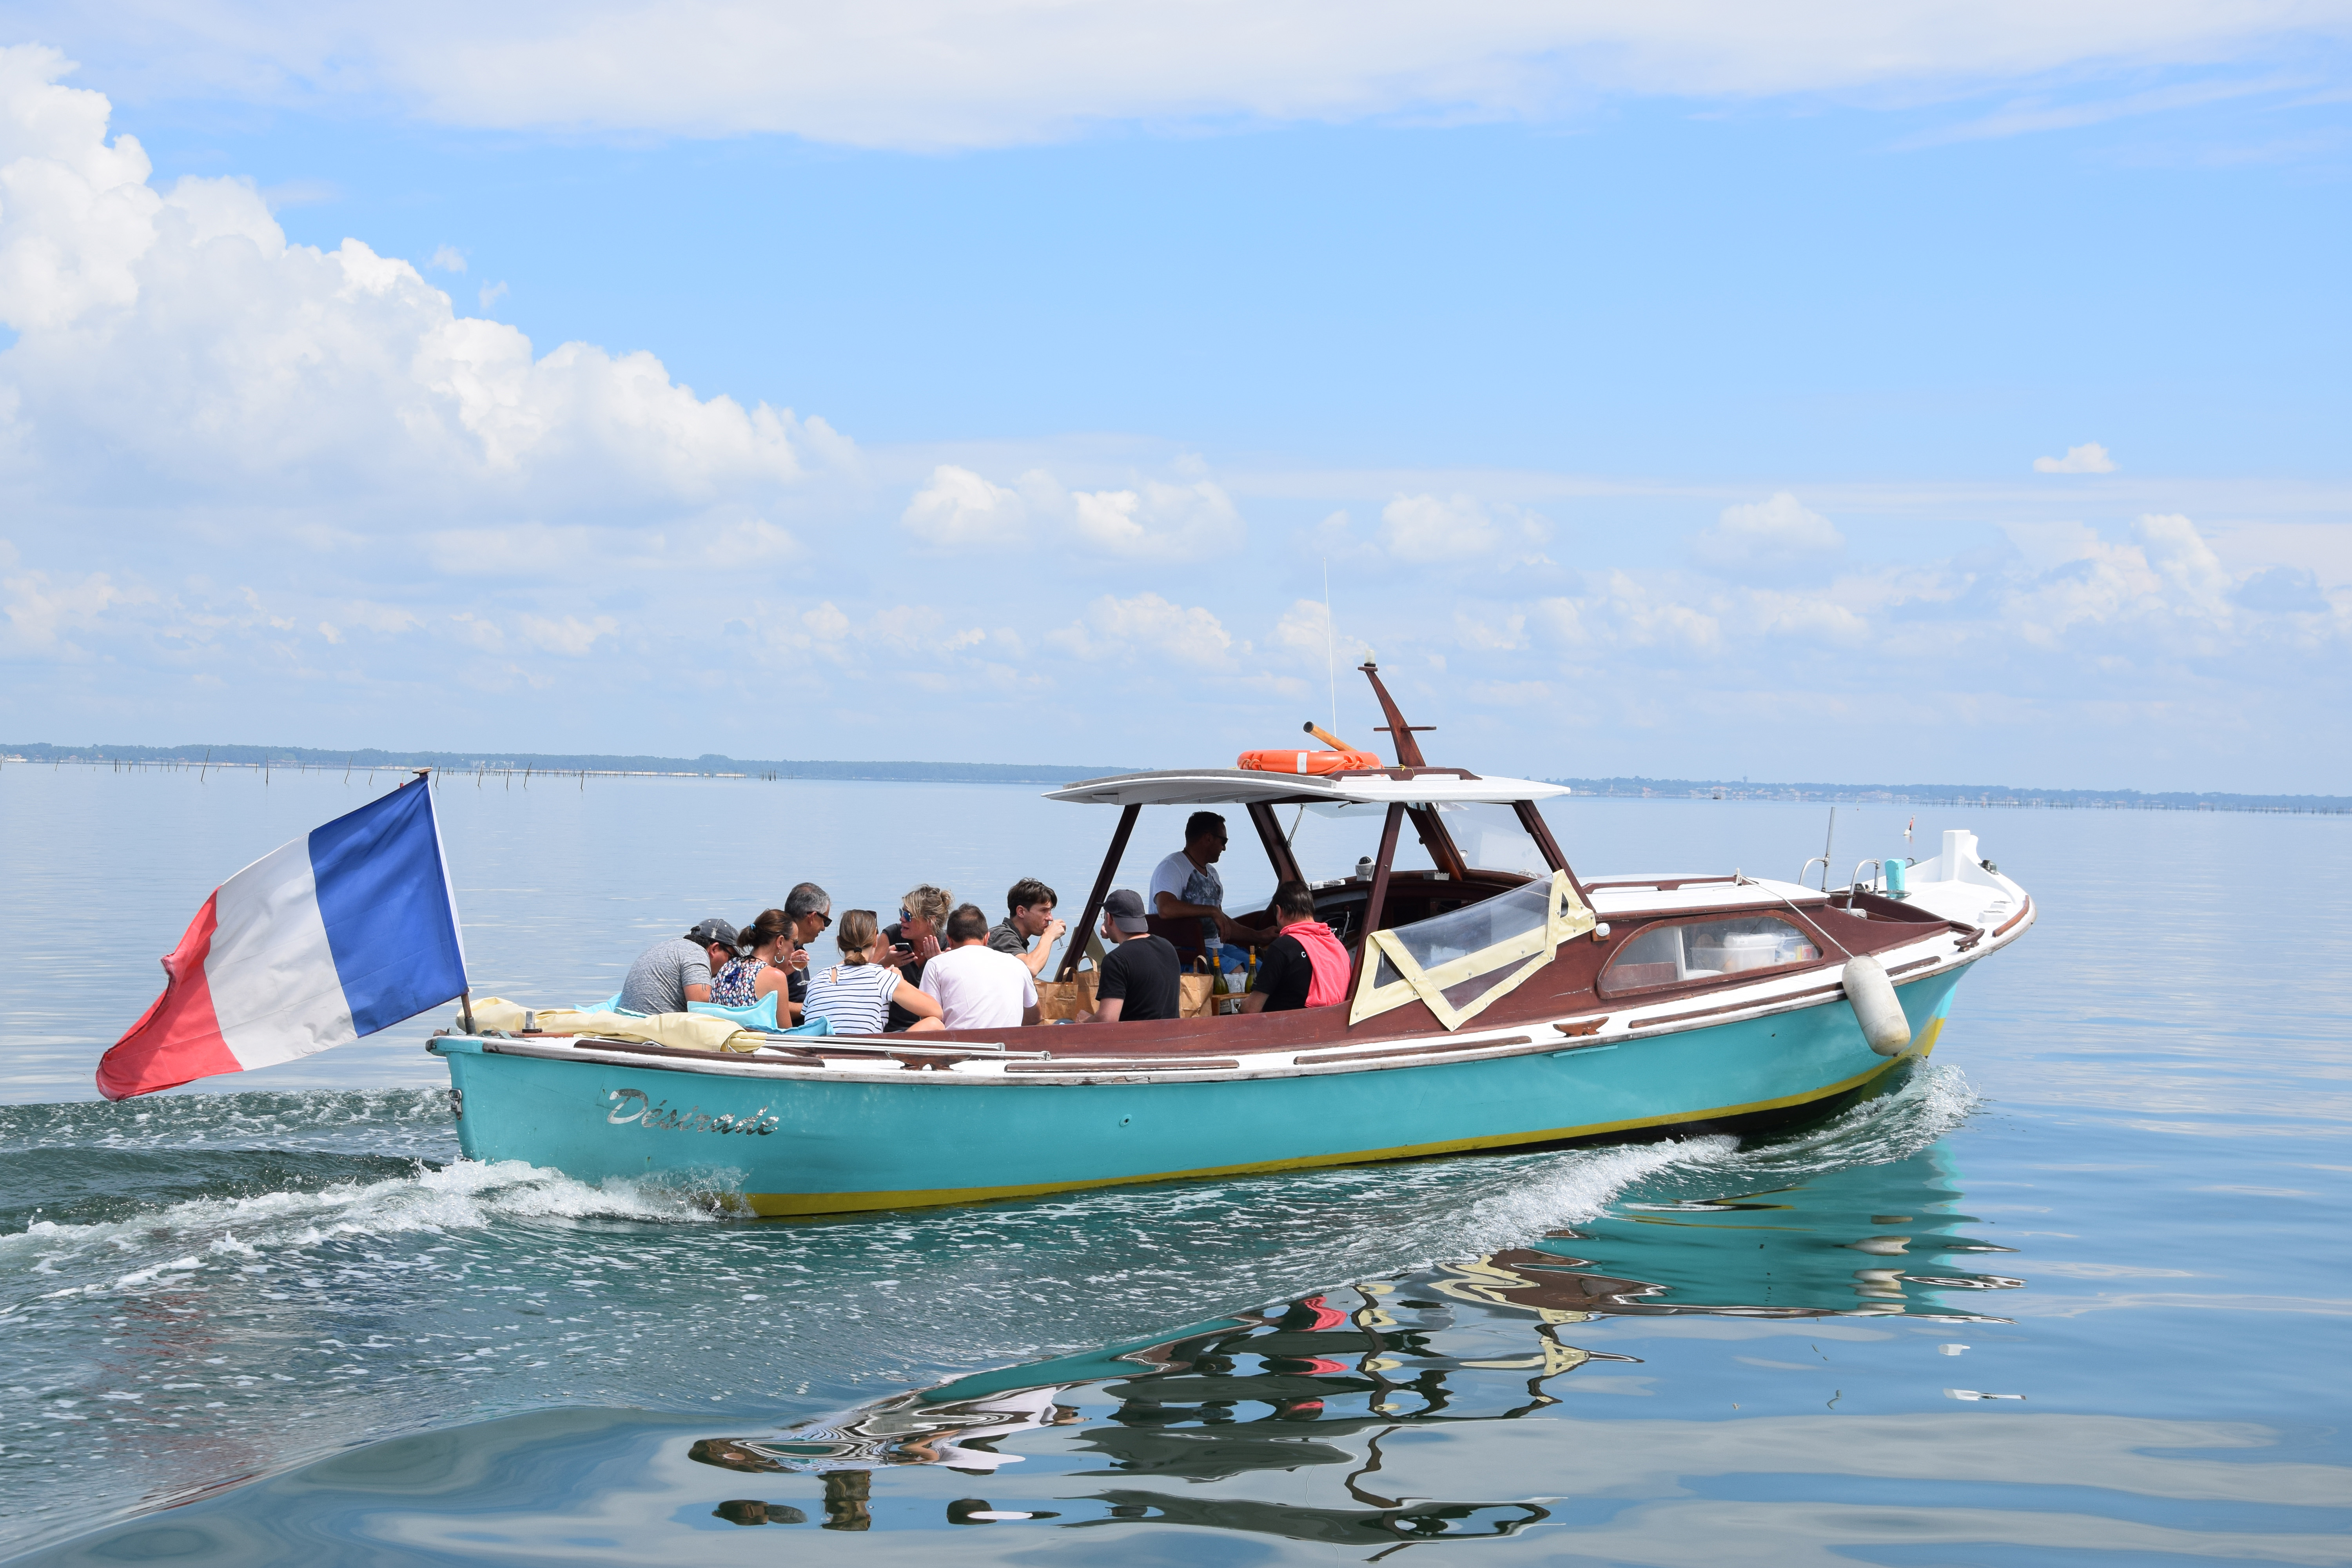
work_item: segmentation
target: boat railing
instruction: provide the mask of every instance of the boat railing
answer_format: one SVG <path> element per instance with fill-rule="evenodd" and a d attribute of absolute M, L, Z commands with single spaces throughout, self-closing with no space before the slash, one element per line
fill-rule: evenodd
<path fill-rule="evenodd" d="M 1046 1050 L 1013 1050 L 996 1044 L 950 1045 L 934 1047 L 899 1044 L 869 1038 L 804 1035 L 753 1030 L 771 1046 L 807 1055 L 837 1055 L 855 1052 L 886 1056 L 913 1056 L 988 1059 L 1039 1060 L 1051 1058 L 1053 1053 Z M 648 1042 L 588 1035 L 549 1037 L 570 1039 L 575 1044 L 600 1049 L 616 1046 L 643 1048 Z M 499 1031 L 485 1030 L 481 1038 L 514 1038 Z M 655 1045 L 655 1050 L 668 1051 L 679 1048 Z M 751 1058 L 752 1053 L 731 1053 Z"/>
<path fill-rule="evenodd" d="M 766 1036 L 772 1043 L 799 1050 L 827 1054 L 846 1050 L 894 1055 L 981 1058 L 992 1059 L 1046 1059 L 1053 1054 L 1046 1050 L 1011 1050 L 1000 1045 L 977 1044 L 929 1047 L 834 1036 L 792 1036 L 779 1033 Z"/>
<path fill-rule="evenodd" d="M 1831 874 L 1830 863 L 1826 856 L 1817 856 L 1807 858 L 1801 869 L 1797 881 L 1799 886 L 1811 886 L 1806 880 L 1811 866 L 1818 862 L 1823 866 L 1822 881 L 1820 888 L 1826 895 L 1829 890 L 1829 880 Z"/>

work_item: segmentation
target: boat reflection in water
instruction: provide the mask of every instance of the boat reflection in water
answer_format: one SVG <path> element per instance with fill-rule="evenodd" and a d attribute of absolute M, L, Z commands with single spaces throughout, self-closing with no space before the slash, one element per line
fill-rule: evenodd
<path fill-rule="evenodd" d="M 975 1496 L 945 1503 L 950 1525 L 1051 1521 L 1066 1529 L 1147 1521 L 1373 1548 L 1510 1536 L 1552 1517 L 1554 1498 L 1405 1496 L 1382 1468 L 1423 1433 L 1525 1418 L 1559 1402 L 1563 1381 L 1592 1367 L 1640 1359 L 1591 1346 L 1612 1317 L 1701 1315 L 1780 1319 L 1905 1316 L 1984 1321 L 1963 1303 L 2021 1281 L 1968 1270 L 1973 1254 L 2006 1251 L 1959 1234 L 1969 1216 L 1943 1212 L 1952 1187 L 1933 1150 L 1907 1160 L 1811 1176 L 1788 1190 L 1623 1207 L 1622 1215 L 1521 1247 L 1326 1291 L 1100 1351 L 968 1376 L 763 1436 L 710 1437 L 692 1444 L 691 1459 L 750 1476 L 821 1478 L 823 1529 L 876 1529 L 875 1478 L 903 1467 L 933 1467 L 1018 1485 L 1023 1500 L 994 1505 Z M 1285 1494 L 1298 1494 L 1298 1472 L 1331 1475 L 1316 1501 L 1263 1500 L 1205 1486 L 1263 1472 L 1286 1472 Z M 791 1504 L 732 1499 L 715 1516 L 750 1525 L 803 1511 Z M 907 1523 L 937 1526 L 937 1502 Z M 1052 1475 L 1012 1470 L 1036 1458 Z"/>

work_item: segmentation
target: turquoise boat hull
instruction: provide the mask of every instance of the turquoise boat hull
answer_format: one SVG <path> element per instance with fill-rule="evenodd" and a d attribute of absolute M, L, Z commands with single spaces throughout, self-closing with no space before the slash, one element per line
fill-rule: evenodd
<path fill-rule="evenodd" d="M 522 1161 L 588 1182 L 652 1178 L 730 1194 L 760 1215 L 803 1215 L 979 1201 L 1110 1184 L 1382 1161 L 1638 1133 L 1643 1130 L 1795 1116 L 1873 1088 L 1933 1050 L 1965 963 L 1903 984 L 1896 994 L 1914 1031 L 1911 1047 L 1893 1059 L 1873 1052 L 1843 998 L 1736 1020 L 1562 1044 L 1561 1048 L 1415 1066 L 1410 1059 L 1301 1073 L 1137 1073 L 1076 1082 L 940 1072 L 764 1071 L 742 1066 L 698 1070 L 459 1036 L 436 1037 L 429 1047 L 448 1059 L 463 1153 L 478 1161 Z"/>

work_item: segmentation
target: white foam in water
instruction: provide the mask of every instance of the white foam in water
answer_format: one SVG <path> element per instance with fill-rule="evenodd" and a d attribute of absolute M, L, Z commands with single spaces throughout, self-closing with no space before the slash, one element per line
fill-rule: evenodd
<path fill-rule="evenodd" d="M 1739 1148 L 1739 1140 L 1727 1134 L 1713 1134 L 1682 1141 L 1571 1152 L 1560 1155 L 1533 1182 L 1480 1202 L 1473 1219 L 1489 1223 L 1498 1239 L 1517 1239 L 1557 1226 L 1599 1217 L 1625 1189 L 1644 1179 L 1675 1168 L 1700 1169 L 1720 1165 Z"/>
<path fill-rule="evenodd" d="M 1364 1278 L 1519 1245 L 1553 1229 L 1599 1216 L 1630 1186 L 1672 1169 L 1717 1166 L 1736 1152 L 1739 1142 L 1729 1135 L 1711 1135 L 1685 1141 L 1571 1150 L 1496 1160 L 1395 1168 L 1405 1179 L 1383 1197 L 1381 1223 L 1353 1238 L 1349 1251 L 1362 1260 L 1380 1259 L 1380 1267 L 1360 1271 Z M 1430 1177 L 1425 1194 L 1410 1190 Z"/>
<path fill-rule="evenodd" d="M 618 1181 L 596 1187 L 521 1162 L 459 1162 L 439 1169 L 421 1167 L 412 1176 L 236 1197 L 191 1199 L 125 1220 L 76 1225 L 37 1220 L 26 1231 L 0 1237 L 0 1262 L 51 1274 L 92 1247 L 110 1245 L 125 1253 L 182 1248 L 198 1241 L 221 1262 L 265 1257 L 265 1249 L 310 1247 L 341 1237 L 470 1231 L 517 1220 L 628 1220 L 704 1224 L 722 1216 L 709 1199 L 649 1184 Z M 110 1289 L 131 1291 L 208 1265 L 193 1254 L 133 1270 L 114 1280 Z"/>

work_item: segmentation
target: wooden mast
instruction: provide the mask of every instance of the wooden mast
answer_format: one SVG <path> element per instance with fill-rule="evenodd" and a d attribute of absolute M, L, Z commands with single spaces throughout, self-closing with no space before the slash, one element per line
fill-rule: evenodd
<path fill-rule="evenodd" d="M 1376 730 L 1391 735 L 1400 768 L 1419 769 L 1428 765 L 1414 735 L 1416 731 L 1433 731 L 1434 727 L 1409 725 L 1379 675 L 1376 663 L 1369 658 L 1360 668 L 1370 683 L 1389 723 Z M 1423 805 L 1407 807 L 1415 832 L 1439 871 L 1455 881 L 1465 880 L 1468 869 L 1465 859 L 1434 809 Z M 1384 870 L 1387 863 L 1385 857 L 1381 864 Z"/>
<path fill-rule="evenodd" d="M 1388 721 L 1387 725 L 1377 728 L 1376 732 L 1391 733 L 1400 767 L 1420 768 L 1427 765 L 1413 733 L 1418 731 L 1433 731 L 1434 726 L 1409 726 L 1379 676 L 1376 663 L 1369 658 L 1360 668 L 1367 677 Z"/>

